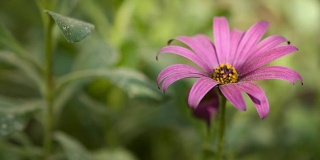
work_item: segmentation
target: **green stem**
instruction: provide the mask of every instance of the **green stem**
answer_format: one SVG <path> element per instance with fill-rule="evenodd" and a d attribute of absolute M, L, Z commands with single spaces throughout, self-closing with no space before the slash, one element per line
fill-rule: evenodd
<path fill-rule="evenodd" d="M 48 15 L 44 13 L 44 10 L 52 10 L 54 9 L 56 4 L 56 0 L 35 0 L 36 3 L 39 9 L 43 24 L 44 29 L 45 47 L 45 64 L 44 71 L 45 89 L 43 95 L 44 98 L 46 102 L 45 114 L 44 121 L 44 126 L 43 149 L 43 154 L 44 158 L 42 159 L 48 160 L 50 156 L 52 148 L 52 139 L 53 123 L 54 89 L 53 79 L 52 68 L 52 59 L 53 49 L 52 44 L 53 39 L 52 34 L 54 22 L 52 18 Z"/>
<path fill-rule="evenodd" d="M 45 98 L 47 103 L 47 107 L 45 111 L 45 129 L 43 145 L 44 145 L 44 155 L 45 159 L 49 159 L 50 153 L 51 153 L 52 143 L 52 139 L 53 119 L 53 87 L 52 66 L 52 35 L 53 21 L 49 16 L 45 32 L 45 54 L 46 58 L 45 65 L 45 79 L 46 87 Z"/>
<path fill-rule="evenodd" d="M 222 93 L 220 91 L 219 98 L 219 124 L 218 141 L 217 158 L 218 160 L 222 160 L 222 154 L 224 146 L 224 139 L 225 123 L 225 117 L 226 103 L 226 99 Z"/>

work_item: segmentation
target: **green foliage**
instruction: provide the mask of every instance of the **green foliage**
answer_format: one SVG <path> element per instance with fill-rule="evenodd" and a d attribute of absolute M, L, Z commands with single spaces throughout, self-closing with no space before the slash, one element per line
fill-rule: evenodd
<path fill-rule="evenodd" d="M 39 87 L 40 91 L 43 91 L 42 81 L 39 74 L 41 73 L 37 72 L 36 68 L 26 61 L 22 59 L 18 56 L 11 52 L 4 51 L 0 51 L 0 55 L 1 61 L 2 61 L 10 65 L 15 67 L 17 69 L 23 74 L 24 74 L 26 78 L 27 78 L 35 85 L 33 86 Z"/>
<path fill-rule="evenodd" d="M 64 134 L 65 133 L 57 132 L 54 136 L 57 141 L 59 142 L 63 149 L 68 160 L 90 160 L 92 159 L 90 154 L 79 142 L 75 140 L 71 137 Z"/>
<path fill-rule="evenodd" d="M 53 70 L 52 81 L 53 97 L 53 150 L 50 158 L 60 160 L 92 159 L 97 160 L 107 159 L 118 160 L 161 160 L 176 159 L 193 160 L 212 159 L 215 153 L 216 140 L 208 134 L 205 123 L 193 117 L 186 103 L 191 81 L 183 80 L 172 85 L 165 94 L 158 90 L 156 82 L 157 75 L 164 67 L 173 63 L 190 62 L 177 56 L 163 55 L 158 62 L 154 59 L 157 52 L 170 39 L 179 35 L 191 36 L 200 33 L 205 34 L 212 38 L 212 16 L 226 16 L 233 27 L 245 30 L 256 21 L 263 19 L 271 23 L 266 36 L 273 34 L 283 35 L 299 48 L 299 52 L 281 59 L 273 64 L 287 66 L 296 70 L 303 75 L 304 86 L 278 81 L 259 82 L 267 94 L 270 105 L 270 116 L 264 120 L 260 120 L 253 105 L 247 100 L 247 112 L 240 112 L 227 103 L 227 118 L 225 159 L 249 160 L 253 159 L 320 159 L 319 151 L 320 115 L 320 85 L 316 83 L 320 79 L 319 70 L 319 42 L 318 38 L 320 25 L 320 9 L 318 0 L 268 1 L 220 1 L 202 0 L 198 1 L 188 0 L 106 0 L 102 1 L 98 0 L 42 0 L 30 1 L 12 0 L 0 1 L 0 159 L 18 160 L 23 159 L 42 159 L 45 111 L 47 109 L 45 69 L 45 29 L 48 18 L 52 18 L 57 26 L 52 32 Z"/>
<path fill-rule="evenodd" d="M 105 160 L 109 159 L 116 160 L 136 160 L 132 154 L 126 150 L 121 148 L 116 148 L 118 149 L 110 150 L 106 149 L 104 150 L 100 150 L 94 153 L 94 159 L 100 160 L 101 159 L 105 159 Z"/>
<path fill-rule="evenodd" d="M 14 51 L 18 54 L 20 54 L 24 51 L 17 41 L 15 39 L 5 26 L 4 27 L 2 23 L 0 26 L 0 42 L 1 46 L 3 46 Z"/>
<path fill-rule="evenodd" d="M 108 70 L 107 69 L 101 70 L 85 70 L 81 71 L 73 72 L 64 76 L 59 79 L 57 79 L 57 90 L 64 87 L 65 84 L 75 80 L 85 78 L 100 77 L 104 77 L 111 82 L 121 88 L 128 94 L 130 98 L 144 97 L 148 97 L 156 100 L 160 100 L 161 98 L 160 93 L 155 90 L 155 86 L 152 86 L 146 77 L 142 74 L 134 70 L 123 68 L 118 68 L 120 69 Z"/>
<path fill-rule="evenodd" d="M 23 130 L 23 129 L 32 116 L 33 115 L 31 114 L 40 109 L 43 107 L 43 102 L 40 100 L 34 100 L 22 101 L 20 102 L 16 100 L 7 98 L 5 97 L 0 97 L 0 129 L 0 136 L 6 136 L 11 134 L 15 132 Z"/>
<path fill-rule="evenodd" d="M 45 12 L 47 13 L 53 18 L 63 34 L 67 41 L 72 43 L 81 41 L 82 40 L 88 36 L 94 29 L 94 25 L 72 18 L 67 17 L 53 12 L 51 11 L 46 10 Z"/>

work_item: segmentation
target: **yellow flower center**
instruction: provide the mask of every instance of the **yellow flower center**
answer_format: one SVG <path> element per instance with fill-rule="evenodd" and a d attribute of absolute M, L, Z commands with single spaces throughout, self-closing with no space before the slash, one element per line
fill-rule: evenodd
<path fill-rule="evenodd" d="M 236 83 L 238 80 L 238 74 L 235 68 L 229 64 L 227 63 L 225 64 L 220 64 L 218 68 L 217 68 L 213 71 L 213 75 L 212 79 L 213 79 L 221 83 L 221 84 Z"/>

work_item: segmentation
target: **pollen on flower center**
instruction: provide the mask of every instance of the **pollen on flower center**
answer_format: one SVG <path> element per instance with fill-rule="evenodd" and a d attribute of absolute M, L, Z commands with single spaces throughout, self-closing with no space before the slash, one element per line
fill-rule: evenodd
<path fill-rule="evenodd" d="M 213 76 L 212 78 L 217 81 L 221 83 L 221 84 L 236 83 L 238 80 L 238 74 L 235 68 L 229 64 L 227 63 L 225 64 L 220 64 L 218 68 L 216 68 L 213 72 Z"/>

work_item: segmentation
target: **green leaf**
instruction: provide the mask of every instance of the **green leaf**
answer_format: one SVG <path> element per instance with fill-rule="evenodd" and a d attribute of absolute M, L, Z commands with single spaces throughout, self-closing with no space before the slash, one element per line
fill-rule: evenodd
<path fill-rule="evenodd" d="M 42 150 L 43 149 L 38 146 L 34 145 L 32 141 L 27 133 L 21 132 L 17 132 L 17 133 L 10 135 L 10 142 L 9 140 L 8 142 L 6 138 L 3 138 L 0 142 L 0 158 L 1 160 L 5 160 L 9 159 L 12 160 L 31 159 L 41 159 L 42 155 Z M 14 142 L 16 143 L 11 143 Z"/>
<path fill-rule="evenodd" d="M 121 88 L 128 94 L 130 98 L 150 98 L 156 100 L 161 100 L 162 98 L 161 94 L 160 93 L 157 88 L 157 85 L 149 82 L 147 77 L 143 74 L 135 70 L 124 68 L 117 68 L 119 69 L 107 70 L 108 69 L 100 70 L 86 70 L 73 72 L 66 75 L 58 79 L 56 84 L 56 90 L 58 90 L 62 88 L 68 83 L 72 81 L 87 78 L 100 77 L 104 77 L 111 82 Z"/>
<path fill-rule="evenodd" d="M 90 154 L 78 141 L 67 135 L 61 132 L 56 132 L 54 135 L 55 139 L 60 143 L 66 155 L 68 160 L 91 160 L 92 158 Z"/>
<path fill-rule="evenodd" d="M 10 134 L 16 131 L 19 131 L 23 129 L 24 125 L 25 125 L 23 116 L 17 115 L 19 116 L 12 114 L 0 113 L 0 136 L 5 136 Z"/>
<path fill-rule="evenodd" d="M 71 83 L 65 86 L 58 91 L 55 98 L 55 102 L 54 107 L 55 113 L 60 113 L 63 107 L 74 94 L 80 89 L 83 83 L 83 82 L 78 81 L 78 82 Z"/>
<path fill-rule="evenodd" d="M 22 52 L 26 52 L 25 51 L 22 47 L 16 40 L 9 31 L 4 25 L 0 24 L 0 44 L 13 51 L 19 54 L 24 53 Z"/>
<path fill-rule="evenodd" d="M 38 69 L 41 70 L 40 64 L 28 53 L 25 49 L 14 37 L 10 32 L 4 25 L 0 24 L 0 46 L 2 46 L 11 51 L 23 60 L 30 62 L 33 65 Z"/>
<path fill-rule="evenodd" d="M 99 160 L 136 160 L 136 159 L 129 151 L 122 148 L 118 148 L 116 149 L 111 149 L 113 150 L 107 149 L 105 149 L 97 151 L 94 154 L 94 159 Z"/>
<path fill-rule="evenodd" d="M 13 53 L 12 52 L 0 51 L 0 61 L 3 61 L 15 67 L 24 73 L 39 89 L 42 93 L 44 92 L 44 88 L 41 77 L 35 68 L 29 63 L 25 61 Z"/>
<path fill-rule="evenodd" d="M 158 89 L 156 84 L 153 84 L 149 82 L 147 77 L 143 74 L 135 70 L 123 68 L 113 70 L 111 75 L 108 78 L 111 82 L 115 84 L 119 87 L 126 91 L 130 98 L 148 98 L 146 97 L 152 98 L 156 100 L 160 100 L 162 97 Z"/>
<path fill-rule="evenodd" d="M 79 48 L 79 52 L 75 60 L 73 68 L 75 70 L 92 69 L 101 68 L 105 68 L 105 67 L 114 65 L 118 60 L 119 58 L 119 53 L 110 44 L 100 37 L 94 36 L 91 41 L 86 42 L 86 44 L 79 43 L 75 46 Z"/>
<path fill-rule="evenodd" d="M 78 42 L 82 40 L 88 36 L 94 29 L 94 25 L 91 24 L 83 21 L 68 17 L 55 13 L 51 11 L 45 10 L 45 12 L 49 14 L 54 20 L 64 35 L 68 42 L 75 43 L 73 42 Z"/>
<path fill-rule="evenodd" d="M 5 136 L 17 131 L 19 131 L 23 129 L 26 123 L 30 117 L 31 113 L 41 108 L 42 101 L 40 100 L 16 101 L 18 100 L 1 97 L 0 98 L 0 136 Z"/>
<path fill-rule="evenodd" d="M 136 0 L 126 0 L 122 2 L 121 7 L 117 10 L 114 22 L 114 27 L 113 25 L 112 31 L 111 38 L 114 43 L 120 45 L 125 38 L 126 40 L 125 35 L 126 37 L 128 30 L 129 32 L 130 22 L 132 21 L 132 17 L 135 9 L 136 3 L 137 5 Z"/>

